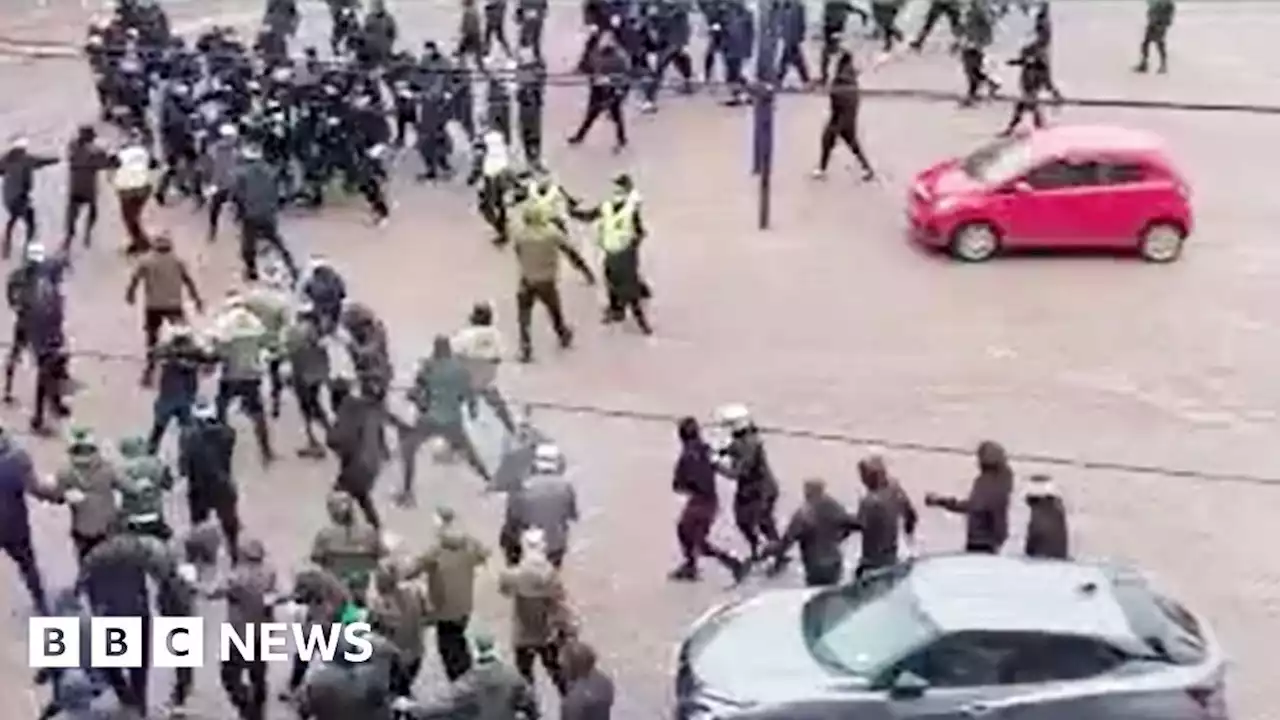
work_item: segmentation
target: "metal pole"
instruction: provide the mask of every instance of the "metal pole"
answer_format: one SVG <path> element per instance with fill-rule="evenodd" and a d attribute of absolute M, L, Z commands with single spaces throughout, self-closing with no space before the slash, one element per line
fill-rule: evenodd
<path fill-rule="evenodd" d="M 756 84 L 754 115 L 755 147 L 753 170 L 758 177 L 758 227 L 762 230 L 769 229 L 771 217 L 771 203 L 773 160 L 775 133 L 777 62 L 776 23 L 773 0 L 758 0 L 757 11 Z"/>

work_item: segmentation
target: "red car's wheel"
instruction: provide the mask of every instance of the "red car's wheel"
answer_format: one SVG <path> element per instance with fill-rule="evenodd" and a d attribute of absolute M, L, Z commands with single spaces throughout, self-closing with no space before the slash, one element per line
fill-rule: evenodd
<path fill-rule="evenodd" d="M 965 262 L 976 263 L 985 261 L 996 255 L 1000 248 L 1000 236 L 995 227 L 985 222 L 969 222 L 961 225 L 953 231 L 949 248 L 951 253 L 955 258 Z"/>
<path fill-rule="evenodd" d="M 1144 229 L 1139 238 L 1139 252 L 1142 258 L 1149 262 L 1163 264 L 1173 262 L 1180 257 L 1186 237 L 1185 231 L 1179 224 L 1169 221 L 1157 221 L 1150 224 Z"/>

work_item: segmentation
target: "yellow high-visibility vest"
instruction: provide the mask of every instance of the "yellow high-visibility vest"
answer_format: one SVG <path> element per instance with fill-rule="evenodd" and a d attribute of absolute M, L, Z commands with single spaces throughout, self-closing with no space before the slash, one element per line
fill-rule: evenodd
<path fill-rule="evenodd" d="M 605 253 L 614 253 L 627 249 L 635 239 L 636 231 L 635 219 L 638 208 L 635 198 L 631 195 L 619 206 L 612 202 L 602 203 L 599 207 L 600 216 L 597 222 L 598 241 L 601 248 Z"/>

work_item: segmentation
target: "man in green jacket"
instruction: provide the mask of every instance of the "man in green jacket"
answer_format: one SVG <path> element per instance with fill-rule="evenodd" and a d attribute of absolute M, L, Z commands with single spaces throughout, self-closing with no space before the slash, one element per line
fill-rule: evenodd
<path fill-rule="evenodd" d="M 172 471 L 164 461 L 156 455 L 149 453 L 146 440 L 137 436 L 120 441 L 119 449 L 124 462 L 119 493 L 119 510 L 123 520 L 131 530 L 167 541 L 172 537 L 172 531 L 165 520 L 164 509 L 165 493 L 173 488 L 175 483 Z"/>

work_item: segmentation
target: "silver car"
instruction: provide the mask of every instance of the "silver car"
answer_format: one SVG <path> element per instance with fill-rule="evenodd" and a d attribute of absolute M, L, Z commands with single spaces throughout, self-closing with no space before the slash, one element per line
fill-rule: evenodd
<path fill-rule="evenodd" d="M 925 557 L 863 577 L 849 585 L 829 589 L 772 591 L 714 609 L 697 622 L 680 649 L 676 682 L 676 720 L 1194 720 L 1227 720 L 1224 654 L 1204 622 L 1156 590 L 1138 573 L 1112 566 L 988 555 L 968 554 Z"/>

